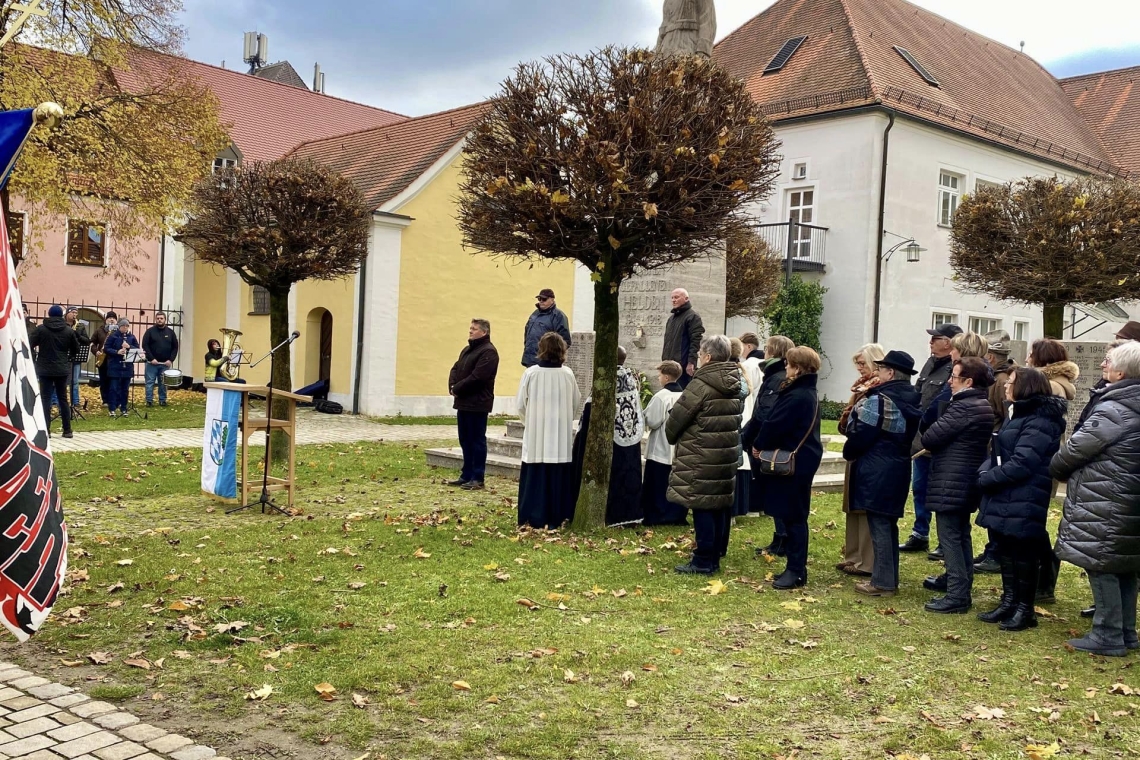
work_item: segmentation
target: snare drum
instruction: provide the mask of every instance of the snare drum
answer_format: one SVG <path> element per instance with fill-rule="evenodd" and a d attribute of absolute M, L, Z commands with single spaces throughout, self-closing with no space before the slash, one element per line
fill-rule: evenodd
<path fill-rule="evenodd" d="M 168 369 L 163 372 L 163 381 L 165 386 L 173 388 L 180 388 L 182 384 L 183 373 L 179 370 L 175 369 Z"/>

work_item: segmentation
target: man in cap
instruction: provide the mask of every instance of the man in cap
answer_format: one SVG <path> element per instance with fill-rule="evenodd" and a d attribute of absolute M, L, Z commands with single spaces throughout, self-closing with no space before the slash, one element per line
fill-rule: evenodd
<path fill-rule="evenodd" d="M 915 384 L 915 388 L 920 394 L 920 409 L 924 414 L 935 400 L 952 373 L 951 339 L 964 331 L 958 326 L 949 322 L 927 330 L 931 355 L 923 367 Z M 929 536 L 932 513 L 926 509 L 926 495 L 932 460 L 928 454 L 913 459 L 912 485 L 915 519 L 911 533 L 906 542 L 899 547 L 901 552 L 924 552 L 929 550 Z M 922 449 L 920 438 L 916 433 L 912 446 L 912 455 L 918 454 Z"/>
<path fill-rule="evenodd" d="M 79 307 L 72 305 L 67 308 L 65 315 L 65 321 L 75 332 L 80 346 L 89 346 L 92 342 L 87 330 L 86 324 L 78 321 Z M 80 397 L 79 388 L 82 362 L 73 361 L 73 370 L 70 383 L 72 407 L 80 407 Z"/>
<path fill-rule="evenodd" d="M 989 401 L 995 417 L 994 432 L 999 430 L 1007 419 L 1005 407 L 1005 389 L 1010 379 L 1012 371 L 1017 365 L 1011 357 L 1012 348 L 1010 334 L 1004 330 L 994 330 L 984 336 L 988 344 L 988 352 L 985 358 L 992 368 L 995 376 L 995 382 L 989 389 Z M 976 573 L 998 573 L 1001 569 L 995 553 L 996 546 L 992 534 L 982 553 L 974 558 L 974 568 Z"/>
<path fill-rule="evenodd" d="M 571 336 L 568 320 L 564 312 L 557 308 L 553 289 L 544 288 L 536 297 L 536 309 L 530 316 L 524 330 L 524 348 L 521 363 L 525 368 L 537 364 L 537 345 L 542 336 L 549 332 L 554 332 L 560 335 L 569 347 L 571 343 Z"/>
<path fill-rule="evenodd" d="M 1140 322 L 1136 321 L 1129 321 L 1115 334 L 1115 338 L 1122 340 L 1140 341 Z"/>

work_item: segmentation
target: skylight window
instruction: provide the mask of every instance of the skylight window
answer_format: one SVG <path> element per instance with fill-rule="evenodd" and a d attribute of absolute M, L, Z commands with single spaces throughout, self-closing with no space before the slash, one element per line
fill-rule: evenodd
<path fill-rule="evenodd" d="M 768 65 L 762 74 L 769 74 L 778 72 L 783 68 L 806 39 L 806 36 L 798 36 L 790 39 L 782 46 L 780 50 Z"/>
<path fill-rule="evenodd" d="M 904 60 L 906 60 L 915 71 L 930 85 L 936 87 L 940 87 L 940 83 L 918 62 L 908 50 L 899 46 L 894 46 L 894 48 Z"/>

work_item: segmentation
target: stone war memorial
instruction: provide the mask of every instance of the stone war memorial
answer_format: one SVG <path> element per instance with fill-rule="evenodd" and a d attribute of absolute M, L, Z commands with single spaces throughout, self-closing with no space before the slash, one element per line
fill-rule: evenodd
<path fill-rule="evenodd" d="M 1076 382 L 1076 398 L 1068 404 L 1066 435 L 1070 435 L 1080 417 L 1081 412 L 1091 397 L 1089 392 L 1101 378 L 1101 364 L 1105 357 L 1108 344 L 1103 342 L 1071 341 L 1062 341 L 1068 353 L 1069 359 L 1078 366 L 1080 374 Z"/>

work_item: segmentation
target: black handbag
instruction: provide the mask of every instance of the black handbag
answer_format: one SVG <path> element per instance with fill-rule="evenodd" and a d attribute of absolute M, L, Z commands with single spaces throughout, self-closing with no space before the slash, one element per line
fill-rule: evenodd
<path fill-rule="evenodd" d="M 758 460 L 761 474 L 774 476 L 789 477 L 795 475 L 795 456 L 811 434 L 813 429 L 818 427 L 818 418 L 819 404 L 817 396 L 815 409 L 807 431 L 794 451 L 789 451 L 781 449 L 761 450 Z"/>

